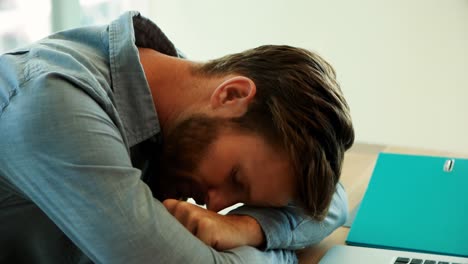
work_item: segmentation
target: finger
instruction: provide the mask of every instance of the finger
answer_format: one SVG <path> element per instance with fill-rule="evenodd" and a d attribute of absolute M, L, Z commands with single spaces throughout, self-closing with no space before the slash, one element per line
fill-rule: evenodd
<path fill-rule="evenodd" d="M 168 210 L 181 224 L 185 226 L 188 231 L 195 235 L 197 231 L 198 222 L 201 217 L 203 217 L 199 211 L 200 209 L 205 210 L 189 203 L 177 200 L 170 199 L 163 202 Z"/>
<path fill-rule="evenodd" d="M 188 214 L 190 213 L 187 207 L 188 206 L 183 205 L 181 201 L 173 199 L 167 199 L 163 201 L 163 204 L 166 208 L 179 222 L 185 226 L 186 227 Z"/>
<path fill-rule="evenodd" d="M 190 203 L 185 202 L 178 204 L 178 208 L 176 213 L 179 220 L 191 233 L 195 235 L 197 234 L 200 221 L 207 217 L 206 210 Z"/>
<path fill-rule="evenodd" d="M 215 237 L 215 231 L 212 224 L 213 224 L 210 219 L 203 219 L 198 223 L 196 232 L 194 235 L 204 243 L 209 246 L 213 247 L 214 249 L 219 250 L 218 246 L 218 242 Z"/>
<path fill-rule="evenodd" d="M 163 204 L 170 213 L 173 214 L 173 213 L 177 206 L 180 201 L 175 199 L 167 199 L 162 202 Z"/>

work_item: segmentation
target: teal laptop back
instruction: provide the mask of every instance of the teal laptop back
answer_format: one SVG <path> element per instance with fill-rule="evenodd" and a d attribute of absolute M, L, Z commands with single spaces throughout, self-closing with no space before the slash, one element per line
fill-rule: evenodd
<path fill-rule="evenodd" d="M 378 157 L 372 176 L 361 204 L 348 236 L 346 242 L 351 245 L 396 249 L 468 257 L 468 159 L 464 159 L 382 153 Z"/>

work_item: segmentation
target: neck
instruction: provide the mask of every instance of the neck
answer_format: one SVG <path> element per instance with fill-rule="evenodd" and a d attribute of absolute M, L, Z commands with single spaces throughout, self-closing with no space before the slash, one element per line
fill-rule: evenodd
<path fill-rule="evenodd" d="M 174 57 L 168 56 L 151 49 L 139 48 L 140 61 L 142 65 L 152 94 L 152 98 L 157 111 L 161 127 L 164 133 L 168 130 L 179 120 L 184 118 L 184 114 L 194 107 L 203 103 L 206 99 L 201 88 L 203 83 L 201 78 L 193 76 L 190 68 L 193 62 Z"/>

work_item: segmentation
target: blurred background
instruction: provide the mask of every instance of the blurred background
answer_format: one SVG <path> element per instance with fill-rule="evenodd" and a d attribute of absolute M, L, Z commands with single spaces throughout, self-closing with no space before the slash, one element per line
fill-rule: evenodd
<path fill-rule="evenodd" d="M 358 142 L 415 147 L 464 153 L 468 152 L 468 0 L 357 0 L 353 1 L 337 0 L 322 1 L 314 0 L 242 0 L 232 1 L 210 0 L 191 1 L 187 0 L 33 0 L 0 0 L 0 48 L 1 52 L 32 42 L 53 32 L 73 27 L 108 23 L 127 10 L 138 10 L 145 16 L 153 20 L 190 59 L 205 60 L 265 44 L 285 44 L 303 47 L 319 53 L 335 67 L 343 91 L 351 108 Z"/>

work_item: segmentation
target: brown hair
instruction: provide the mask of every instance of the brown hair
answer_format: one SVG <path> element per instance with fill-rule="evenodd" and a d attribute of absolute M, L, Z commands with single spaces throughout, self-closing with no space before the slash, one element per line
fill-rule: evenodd
<path fill-rule="evenodd" d="M 266 45 L 210 61 L 195 68 L 194 72 L 209 75 L 238 74 L 251 78 L 256 85 L 257 91 L 253 102 L 244 116 L 233 120 L 244 128 L 264 136 L 271 145 L 281 147 L 290 157 L 297 180 L 298 205 L 308 214 L 318 220 L 324 219 L 326 215 L 341 173 L 342 164 L 345 150 L 352 146 L 354 139 L 354 132 L 348 107 L 336 78 L 335 72 L 329 63 L 318 55 L 305 49 L 287 46 Z"/>

